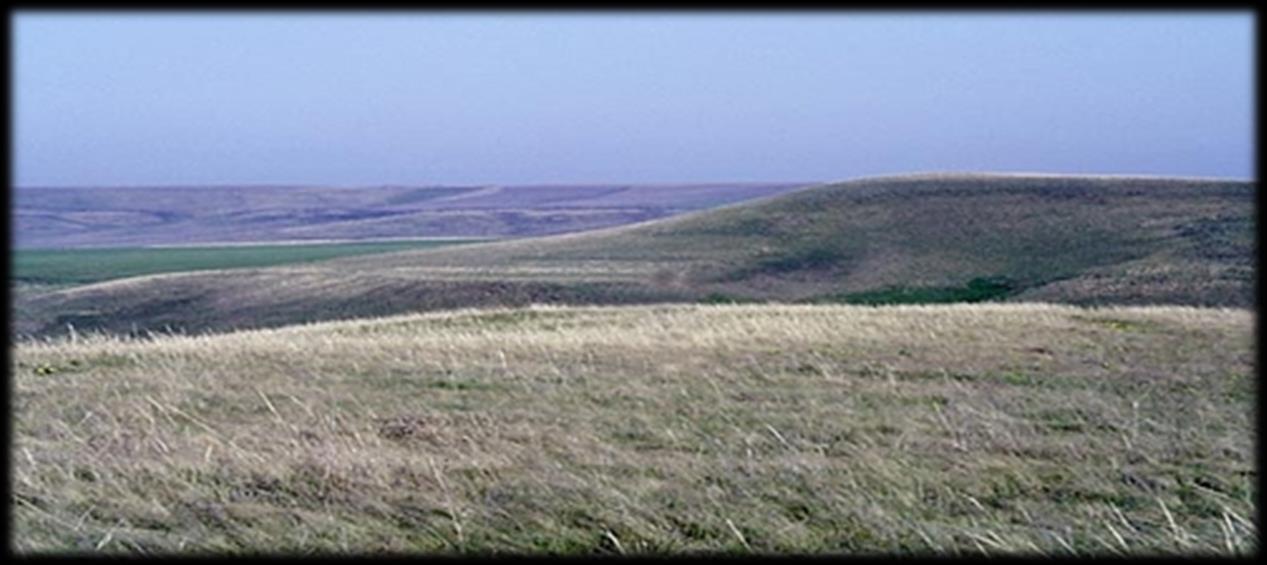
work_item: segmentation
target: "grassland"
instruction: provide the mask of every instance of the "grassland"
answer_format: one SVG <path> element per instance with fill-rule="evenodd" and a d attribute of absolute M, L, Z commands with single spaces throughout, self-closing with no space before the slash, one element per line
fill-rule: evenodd
<path fill-rule="evenodd" d="M 700 305 L 466 310 L 213 335 L 134 339 L 89 335 L 18 343 L 12 359 L 12 541 L 15 551 L 131 553 L 203 552 L 676 553 L 680 552 L 1116 555 L 1257 553 L 1253 317 L 1250 310 L 1178 307 L 1084 307 L 1026 304 L 963 304 L 938 306 Z"/>
<path fill-rule="evenodd" d="M 55 335 L 76 328 L 121 332 L 174 328 L 190 331 L 214 331 L 465 307 L 518 306 L 534 303 L 587 304 L 723 301 L 831 302 L 931 302 L 976 299 L 1067 303 L 1080 305 L 1145 304 L 1250 307 L 1255 303 L 1254 182 L 1211 179 L 993 174 L 929 174 L 864 179 L 808 188 L 768 198 L 645 223 L 588 232 L 479 244 L 455 248 L 400 252 L 233 272 L 179 273 L 100 283 L 16 302 L 14 331 L 20 335 Z"/>
<path fill-rule="evenodd" d="M 15 249 L 11 255 L 11 281 L 21 284 L 34 284 L 54 286 L 79 285 L 116 279 L 161 273 L 283 265 L 359 255 L 435 247 L 471 242 L 476 240 L 416 240 L 412 241 L 393 241 L 316 244 L 255 245 L 192 247 L 137 248 L 41 249 Z"/>

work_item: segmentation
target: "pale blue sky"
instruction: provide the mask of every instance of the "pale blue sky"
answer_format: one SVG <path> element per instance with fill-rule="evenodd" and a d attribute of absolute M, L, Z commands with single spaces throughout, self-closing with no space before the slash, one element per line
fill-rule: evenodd
<path fill-rule="evenodd" d="M 327 13 L 18 13 L 14 17 L 14 148 L 16 185 L 293 184 L 336 185 L 831 180 L 876 174 L 939 170 L 979 170 L 1249 177 L 1253 175 L 1253 16 L 1249 13 L 867 13 Z"/>

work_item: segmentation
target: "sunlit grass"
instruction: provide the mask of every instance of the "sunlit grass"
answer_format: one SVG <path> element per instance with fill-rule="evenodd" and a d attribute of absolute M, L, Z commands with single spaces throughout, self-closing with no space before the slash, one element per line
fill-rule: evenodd
<path fill-rule="evenodd" d="M 701 551 L 807 553 L 1227 554 L 1257 552 L 1252 312 L 1174 307 L 1089 309 L 1035 304 L 942 306 L 716 305 L 468 310 L 215 335 L 132 339 L 86 335 L 19 343 L 13 355 L 12 542 L 16 551 L 185 552 L 359 552 L 672 553 Z"/>

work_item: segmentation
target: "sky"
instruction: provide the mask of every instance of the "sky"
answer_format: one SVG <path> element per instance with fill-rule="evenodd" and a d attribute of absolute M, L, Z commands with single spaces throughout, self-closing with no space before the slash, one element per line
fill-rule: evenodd
<path fill-rule="evenodd" d="M 805 13 L 305 12 L 18 12 L 12 16 L 13 186 L 270 184 L 339 186 L 473 184 L 831 181 L 871 175 L 934 171 L 980 171 L 1254 177 L 1254 20 L 1251 12 L 1110 13 L 838 12 Z"/>

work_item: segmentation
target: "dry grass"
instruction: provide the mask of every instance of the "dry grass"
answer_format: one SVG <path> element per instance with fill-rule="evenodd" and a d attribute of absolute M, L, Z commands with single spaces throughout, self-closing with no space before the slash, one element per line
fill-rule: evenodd
<path fill-rule="evenodd" d="M 894 307 L 749 305 L 471 310 L 218 335 L 132 340 L 99 336 L 17 344 L 13 368 L 13 550 L 28 552 L 649 552 L 1228 554 L 1257 551 L 1252 311 L 1177 307 L 1085 309 L 1065 306 L 998 304 Z"/>

